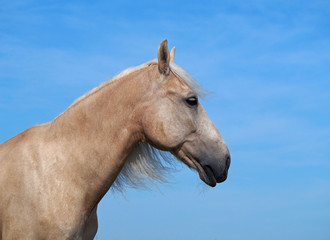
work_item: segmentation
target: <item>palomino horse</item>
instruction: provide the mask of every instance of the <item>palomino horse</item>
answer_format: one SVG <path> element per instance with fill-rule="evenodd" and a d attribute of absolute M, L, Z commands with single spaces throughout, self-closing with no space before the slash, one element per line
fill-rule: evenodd
<path fill-rule="evenodd" d="M 190 167 L 197 170 L 201 179 L 207 184 L 213 187 L 218 183 L 225 181 L 230 163 L 230 153 L 220 133 L 209 119 L 198 99 L 199 89 L 197 84 L 188 73 L 174 63 L 174 51 L 170 54 L 165 39 L 158 48 L 158 59 L 135 68 L 127 70 L 83 96 L 71 105 L 66 111 L 50 122 L 32 127 L 0 145 L 0 239 L 93 239 L 97 230 L 97 219 L 96 210 L 99 202 L 117 179 L 117 186 L 129 182 L 134 183 L 136 178 L 140 179 L 143 174 L 150 178 L 157 178 L 163 165 L 155 162 L 154 148 L 169 152 Z"/>

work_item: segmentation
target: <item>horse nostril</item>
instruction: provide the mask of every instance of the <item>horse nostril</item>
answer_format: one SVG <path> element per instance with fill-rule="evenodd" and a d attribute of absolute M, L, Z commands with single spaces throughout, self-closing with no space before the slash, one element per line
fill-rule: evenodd
<path fill-rule="evenodd" d="M 226 159 L 226 170 L 228 170 L 230 166 L 231 160 L 230 154 Z"/>

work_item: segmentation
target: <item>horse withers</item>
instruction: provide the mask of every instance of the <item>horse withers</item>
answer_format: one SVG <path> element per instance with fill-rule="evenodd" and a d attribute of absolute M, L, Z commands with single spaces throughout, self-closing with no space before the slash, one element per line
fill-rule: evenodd
<path fill-rule="evenodd" d="M 169 152 L 190 167 L 198 171 L 200 178 L 211 187 L 226 180 L 230 161 L 229 151 L 222 137 L 207 115 L 204 109 L 198 100 L 201 90 L 191 76 L 174 62 L 174 49 L 169 53 L 166 39 L 158 47 L 158 59 L 134 68 L 128 69 L 75 101 L 66 111 L 50 122 L 32 127 L 0 145 L 0 239 L 93 239 L 97 230 L 97 219 L 96 210 L 99 202 L 111 186 L 121 187 L 128 183 L 135 184 L 139 182 L 143 173 L 148 179 L 161 178 L 163 165 L 157 161 L 158 157 L 155 149 Z"/>

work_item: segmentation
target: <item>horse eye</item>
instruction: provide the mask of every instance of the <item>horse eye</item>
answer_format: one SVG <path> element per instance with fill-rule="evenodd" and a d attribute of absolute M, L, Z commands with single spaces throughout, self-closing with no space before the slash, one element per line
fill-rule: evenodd
<path fill-rule="evenodd" d="M 196 106 L 198 104 L 198 100 L 197 97 L 190 97 L 186 99 L 186 103 L 191 106 Z"/>

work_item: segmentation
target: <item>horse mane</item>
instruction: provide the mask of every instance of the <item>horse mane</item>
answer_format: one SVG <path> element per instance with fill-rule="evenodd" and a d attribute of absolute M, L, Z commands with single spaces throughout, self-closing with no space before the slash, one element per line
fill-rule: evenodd
<path fill-rule="evenodd" d="M 127 187 L 137 188 L 142 187 L 147 188 L 149 182 L 150 183 L 156 186 L 156 182 L 167 182 L 166 177 L 170 169 L 173 169 L 173 165 L 176 161 L 172 160 L 176 158 L 172 154 L 157 149 L 146 143 L 139 143 L 132 151 L 127 159 L 123 168 L 110 189 L 117 191 L 124 192 Z M 69 108 L 77 104 L 84 99 L 97 92 L 102 88 L 117 80 L 134 72 L 142 69 L 154 64 L 158 64 L 158 60 L 154 59 L 144 64 L 126 69 L 111 79 L 103 83 L 97 87 L 91 90 L 76 100 Z M 204 96 L 206 92 L 194 79 L 188 72 L 178 65 L 173 62 L 170 62 L 170 69 L 176 76 L 182 80 L 199 96 Z"/>
<path fill-rule="evenodd" d="M 172 161 L 176 158 L 168 152 L 162 151 L 157 149 L 153 147 L 147 143 L 139 143 L 132 151 L 126 160 L 125 164 L 119 175 L 117 177 L 111 188 L 113 191 L 117 191 L 124 192 L 127 187 L 140 188 L 148 188 L 149 183 L 156 186 L 156 182 L 161 183 L 167 182 L 167 177 L 169 170 L 173 168 L 175 161 Z"/>
<path fill-rule="evenodd" d="M 109 80 L 104 82 L 98 86 L 89 91 L 74 101 L 69 108 L 77 104 L 89 96 L 95 93 L 104 87 L 115 81 L 136 71 L 140 70 L 149 66 L 153 64 L 158 64 L 158 60 L 156 59 L 152 59 L 154 60 L 148 61 L 148 62 L 138 66 L 128 68 L 119 73 Z M 174 74 L 185 82 L 197 95 L 202 97 L 206 95 L 207 91 L 201 87 L 191 75 L 184 69 L 178 65 L 173 62 L 170 62 L 170 69 Z"/>

